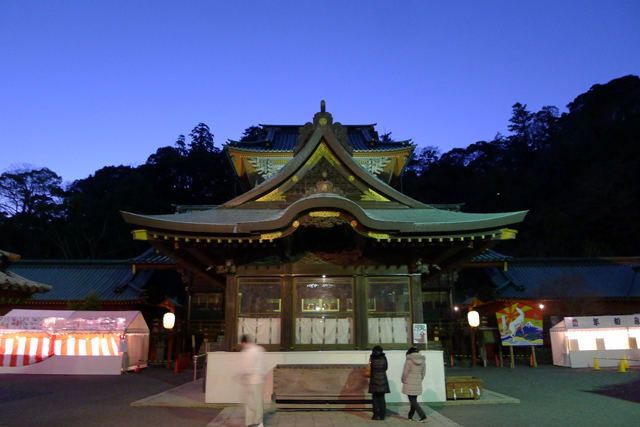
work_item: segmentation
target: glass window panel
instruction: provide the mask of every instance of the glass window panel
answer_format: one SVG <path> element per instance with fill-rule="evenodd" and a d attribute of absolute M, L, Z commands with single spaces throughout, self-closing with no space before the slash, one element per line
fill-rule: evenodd
<path fill-rule="evenodd" d="M 214 320 L 223 318 L 223 305 L 224 299 L 222 293 L 204 293 L 193 293 L 191 300 L 191 311 L 190 318 L 193 320 Z"/>
<path fill-rule="evenodd" d="M 353 342 L 353 278 L 324 278 L 318 277 L 312 278 L 304 277 L 295 279 L 295 299 L 296 321 L 295 332 L 296 344 L 315 344 L 319 345 L 344 344 L 349 344 Z"/>
<path fill-rule="evenodd" d="M 398 314 L 403 313 L 410 314 L 410 306 L 409 283 L 408 278 L 404 277 L 393 278 L 385 277 L 383 278 L 371 278 L 367 280 L 368 311 L 378 313 L 389 313 Z"/>
<path fill-rule="evenodd" d="M 408 277 L 372 277 L 367 279 L 367 304 L 369 343 L 383 344 L 388 343 L 409 343 L 409 328 L 411 316 L 411 302 Z"/>
<path fill-rule="evenodd" d="M 281 337 L 281 278 L 248 278 L 244 277 L 238 279 L 238 298 L 239 302 L 238 331 L 238 343 L 245 333 L 251 340 L 259 344 L 279 344 Z"/>
<path fill-rule="evenodd" d="M 279 313 L 281 309 L 281 287 L 279 279 L 277 283 L 263 282 L 250 282 L 245 280 L 241 280 L 239 286 L 239 313 L 242 315 L 253 315 L 272 314 Z"/>

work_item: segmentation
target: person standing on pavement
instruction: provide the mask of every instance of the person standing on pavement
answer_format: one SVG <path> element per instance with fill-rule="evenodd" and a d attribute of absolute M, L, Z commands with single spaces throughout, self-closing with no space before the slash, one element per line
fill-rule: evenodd
<path fill-rule="evenodd" d="M 427 422 L 426 414 L 417 402 L 417 396 L 422 395 L 422 382 L 426 374 L 426 361 L 425 356 L 419 354 L 419 350 L 415 347 L 411 347 L 406 354 L 406 359 L 403 371 L 402 378 L 403 387 L 402 392 L 408 396 L 411 406 L 410 410 L 408 414 L 408 419 L 411 420 L 416 412 L 418 413 L 420 422 Z"/>
<path fill-rule="evenodd" d="M 240 374 L 242 379 L 242 383 L 245 387 L 245 422 L 249 427 L 253 426 L 264 427 L 263 422 L 263 386 L 265 381 L 263 356 L 264 352 L 264 348 L 250 341 L 246 334 L 241 337 Z"/>
<path fill-rule="evenodd" d="M 370 357 L 371 369 L 371 373 L 368 392 L 372 394 L 373 415 L 372 420 L 385 420 L 386 408 L 385 394 L 390 392 L 388 380 L 386 372 L 388 367 L 388 365 L 386 357 L 381 346 L 377 345 L 372 349 L 372 353 Z"/>

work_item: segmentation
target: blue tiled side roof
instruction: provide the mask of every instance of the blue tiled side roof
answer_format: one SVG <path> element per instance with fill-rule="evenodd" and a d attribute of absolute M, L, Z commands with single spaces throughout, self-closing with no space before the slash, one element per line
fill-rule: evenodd
<path fill-rule="evenodd" d="M 134 276 L 131 265 L 124 261 L 73 262 L 65 261 L 55 262 L 49 261 L 21 261 L 13 264 L 10 270 L 18 274 L 27 276 L 36 281 L 46 283 L 52 286 L 52 290 L 43 294 L 36 294 L 32 297 L 31 301 L 69 301 L 84 300 L 91 291 L 96 292 L 102 301 L 125 301 L 139 299 L 145 287 L 153 274 L 153 270 L 138 270 Z"/>
<path fill-rule="evenodd" d="M 160 253 L 156 252 L 156 249 L 150 248 L 142 254 L 130 260 L 131 264 L 178 264 L 168 257 Z"/>
<path fill-rule="evenodd" d="M 229 145 L 247 150 L 258 151 L 291 152 L 298 143 L 299 129 L 300 126 L 288 126 L 260 125 L 267 131 L 267 135 L 265 139 L 261 141 L 243 142 L 230 140 Z M 371 135 L 367 128 L 373 128 L 373 125 L 360 126 L 350 125 L 346 125 L 349 144 L 355 151 L 385 151 L 404 148 L 411 145 L 410 141 L 386 142 L 375 140 Z"/>
<path fill-rule="evenodd" d="M 491 249 L 487 249 L 486 251 L 481 254 L 476 256 L 469 262 L 472 263 L 479 262 L 477 263 L 490 262 L 502 262 L 507 261 L 513 259 L 513 257 L 506 255 L 501 254 Z"/>
<path fill-rule="evenodd" d="M 499 297 L 506 298 L 536 299 L 541 298 L 574 298 L 607 297 L 611 298 L 640 297 L 640 277 L 637 269 L 628 265 L 604 262 L 564 263 L 527 263 L 510 262 L 506 272 L 501 268 L 494 267 L 486 269 L 488 275 L 496 287 L 496 292 Z"/>

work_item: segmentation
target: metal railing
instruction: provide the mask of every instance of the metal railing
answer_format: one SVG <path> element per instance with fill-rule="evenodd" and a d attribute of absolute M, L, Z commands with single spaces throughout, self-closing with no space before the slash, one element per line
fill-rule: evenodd
<path fill-rule="evenodd" d="M 206 393 L 206 382 L 207 360 L 207 353 L 199 355 L 194 355 L 193 357 L 194 377 L 193 381 L 197 381 L 198 377 L 197 373 L 198 371 L 198 363 L 201 362 L 202 368 L 202 375 L 203 385 L 202 387 L 203 393 Z"/>

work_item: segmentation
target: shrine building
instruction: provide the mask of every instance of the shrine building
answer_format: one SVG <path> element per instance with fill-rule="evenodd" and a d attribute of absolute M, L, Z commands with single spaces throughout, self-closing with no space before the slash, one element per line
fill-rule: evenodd
<path fill-rule="evenodd" d="M 199 280 L 221 290 L 224 300 L 224 348 L 229 351 L 238 348 L 241 334 L 249 334 L 269 351 L 326 350 L 364 350 L 380 343 L 386 349 L 406 349 L 413 341 L 413 323 L 424 323 L 422 291 L 426 285 L 503 240 L 516 238 L 514 227 L 524 219 L 527 211 L 485 214 L 457 212 L 418 202 L 393 188 L 411 158 L 415 146 L 410 141 L 394 142 L 380 141 L 373 125 L 343 126 L 326 113 L 323 100 L 320 112 L 305 126 L 263 126 L 264 134 L 250 142 L 230 142 L 225 148 L 237 174 L 247 191 L 222 205 L 205 210 L 165 215 L 140 215 L 123 211 L 124 220 L 135 228 L 134 239 L 147 240 L 153 248 L 185 267 Z"/>

